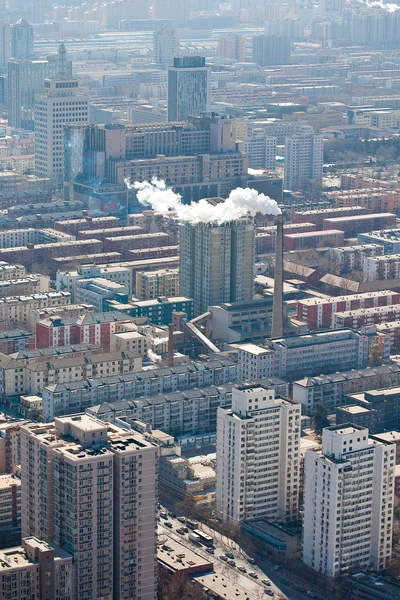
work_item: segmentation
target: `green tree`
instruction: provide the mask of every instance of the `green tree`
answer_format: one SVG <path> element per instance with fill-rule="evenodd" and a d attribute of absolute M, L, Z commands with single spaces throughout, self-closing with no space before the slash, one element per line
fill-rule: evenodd
<path fill-rule="evenodd" d="M 327 409 L 325 405 L 321 403 L 317 403 L 315 406 L 313 416 L 313 428 L 317 435 L 321 435 L 323 428 L 328 427 L 330 424 L 328 417 L 328 413 Z"/>

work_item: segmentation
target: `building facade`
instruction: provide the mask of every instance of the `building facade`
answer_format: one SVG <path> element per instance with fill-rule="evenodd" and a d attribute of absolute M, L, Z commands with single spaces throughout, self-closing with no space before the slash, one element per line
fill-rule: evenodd
<path fill-rule="evenodd" d="M 210 107 L 211 73 L 210 67 L 206 66 L 204 57 L 188 57 L 174 58 L 173 66 L 168 67 L 168 110 L 167 121 L 183 121 L 187 120 L 189 116 L 198 115 L 203 112 L 208 112 Z"/>

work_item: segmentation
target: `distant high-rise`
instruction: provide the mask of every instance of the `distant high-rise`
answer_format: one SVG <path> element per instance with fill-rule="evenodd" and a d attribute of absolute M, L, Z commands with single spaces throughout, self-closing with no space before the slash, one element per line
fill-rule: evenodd
<path fill-rule="evenodd" d="M 312 127 L 305 126 L 301 128 L 299 134 L 285 139 L 284 185 L 287 190 L 297 191 L 311 186 L 320 187 L 322 184 L 323 166 L 323 136 L 314 133 Z"/>
<path fill-rule="evenodd" d="M 301 409 L 299 405 L 287 400 L 276 398 L 274 390 L 258 385 L 250 384 L 232 387 L 232 408 L 219 407 L 217 415 L 217 511 L 224 521 L 238 522 L 255 519 L 266 519 L 270 521 L 294 521 L 298 518 Z"/>
<path fill-rule="evenodd" d="M 40 424 L 32 423 L 21 428 L 21 503 L 23 537 L 34 535 L 48 542 L 52 542 L 73 556 L 74 572 L 71 600 L 97 600 L 101 598 L 124 600 L 139 598 L 143 600 L 156 600 L 156 555 L 157 447 L 146 441 L 141 434 L 127 431 L 82 414 L 55 419 L 55 423 Z"/>
<path fill-rule="evenodd" d="M 179 57 L 179 40 L 176 29 L 168 27 L 164 27 L 153 32 L 153 59 L 155 63 L 170 66 L 173 64 L 174 58 Z"/>
<path fill-rule="evenodd" d="M 9 24 L 5 22 L 0 20 L 0 74 L 3 70 L 4 73 L 4 68 L 6 67 L 11 55 L 11 28 Z"/>
<path fill-rule="evenodd" d="M 218 39 L 218 56 L 223 58 L 227 58 L 235 60 L 239 62 L 245 62 L 246 56 L 245 37 L 241 35 L 232 33 L 220 35 Z"/>
<path fill-rule="evenodd" d="M 187 57 L 175 58 L 173 65 L 168 68 L 168 121 L 185 121 L 190 116 L 198 115 L 203 112 L 208 112 L 210 104 L 211 72 L 210 67 L 206 66 L 204 57 L 194 56 L 185 56 Z"/>
<path fill-rule="evenodd" d="M 396 459 L 396 445 L 368 435 L 368 429 L 357 425 L 343 424 L 323 429 L 322 451 L 307 451 L 305 457 L 305 468 L 303 534 L 303 560 L 306 565 L 327 576 L 334 577 L 353 569 L 366 569 L 381 570 L 387 568 L 390 563 L 392 548 L 394 489 L 394 474 Z"/>
<path fill-rule="evenodd" d="M 275 170 L 276 166 L 276 149 L 277 141 L 275 137 L 268 136 L 266 130 L 262 128 L 253 127 L 255 128 L 248 130 L 244 143 L 244 148 L 249 160 L 249 167 L 253 169 L 260 169 Z"/>
<path fill-rule="evenodd" d="M 51 178 L 54 188 L 58 188 L 62 186 L 64 170 L 64 125 L 70 123 L 83 123 L 88 121 L 89 98 L 82 94 L 77 93 L 79 83 L 77 79 L 68 77 L 68 64 L 65 57 L 65 48 L 63 43 L 60 47 L 59 76 L 53 79 L 46 79 L 44 83 L 45 93 L 35 96 L 35 171 L 38 176 Z"/>
<path fill-rule="evenodd" d="M 290 63 L 291 47 L 291 41 L 289 37 L 284 35 L 260 35 L 253 37 L 252 54 L 252 59 L 257 65 L 264 66 L 286 64 Z"/>
<path fill-rule="evenodd" d="M 33 55 L 33 27 L 24 19 L 22 18 L 18 21 L 12 27 L 11 54 L 12 58 L 30 59 Z"/>
<path fill-rule="evenodd" d="M 60 55 L 50 55 L 43 59 L 19 59 L 11 58 L 8 64 L 8 122 L 10 126 L 23 129 L 33 130 L 34 126 L 34 115 L 35 95 L 44 91 L 44 79 L 57 77 L 60 71 L 59 63 Z M 72 62 L 65 59 L 64 68 L 67 72 L 68 76 L 71 76 L 72 70 Z"/>
<path fill-rule="evenodd" d="M 158 19 L 172 19 L 178 27 L 184 26 L 190 18 L 190 3 L 185 0 L 153 0 L 152 4 L 153 8 L 153 18 Z"/>
<path fill-rule="evenodd" d="M 196 315 L 206 312 L 208 307 L 225 302 L 244 301 L 252 299 L 254 282 L 253 272 L 255 233 L 253 218 L 243 218 L 238 220 L 219 224 L 215 222 L 193 224 L 186 222 L 180 226 L 180 294 L 194 299 L 194 310 Z M 215 202 L 214 198 L 208 201 Z"/>

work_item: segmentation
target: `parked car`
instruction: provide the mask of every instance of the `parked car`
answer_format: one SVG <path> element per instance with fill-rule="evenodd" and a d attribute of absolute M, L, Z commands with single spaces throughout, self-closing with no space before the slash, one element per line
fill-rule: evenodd
<path fill-rule="evenodd" d="M 248 557 L 247 560 L 250 564 L 255 564 L 255 562 L 256 562 L 254 558 Z"/>
<path fill-rule="evenodd" d="M 223 561 L 227 561 L 228 559 L 226 555 L 220 555 L 220 556 L 219 558 Z"/>
<path fill-rule="evenodd" d="M 267 586 L 271 586 L 271 582 L 267 579 L 263 579 L 261 580 L 263 584 Z"/>
<path fill-rule="evenodd" d="M 248 572 L 249 576 L 255 579 L 259 578 L 258 577 L 258 574 L 255 572 L 249 572 L 249 574 Z"/>
<path fill-rule="evenodd" d="M 232 559 L 234 559 L 234 555 L 232 551 L 227 551 L 226 553 L 225 551 L 225 556 L 226 554 L 227 558 Z"/>
<path fill-rule="evenodd" d="M 238 570 L 243 573 L 246 573 L 247 571 L 246 567 L 242 566 L 244 565 L 239 565 L 241 566 L 238 566 Z"/>
<path fill-rule="evenodd" d="M 168 522 L 167 523 L 166 521 L 165 526 L 171 529 L 173 528 L 173 527 L 172 523 Z"/>
<path fill-rule="evenodd" d="M 180 523 L 185 523 L 186 521 L 185 517 L 183 516 L 178 516 L 177 519 Z"/>
<path fill-rule="evenodd" d="M 206 553 L 207 552 L 211 554 L 215 554 L 215 549 L 211 547 L 206 547 L 205 551 L 206 549 Z"/>
<path fill-rule="evenodd" d="M 185 533 L 183 529 L 182 528 L 178 528 L 176 529 L 177 533 L 179 533 L 180 535 L 184 535 Z"/>
<path fill-rule="evenodd" d="M 234 567 L 236 566 L 236 562 L 232 559 L 228 559 L 227 563 L 231 566 Z"/>

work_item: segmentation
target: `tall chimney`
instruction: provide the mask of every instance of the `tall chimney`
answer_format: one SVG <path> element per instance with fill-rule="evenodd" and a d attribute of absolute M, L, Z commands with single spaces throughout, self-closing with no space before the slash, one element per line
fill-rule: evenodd
<path fill-rule="evenodd" d="M 170 324 L 168 328 L 168 345 L 167 360 L 168 366 L 173 366 L 174 360 L 174 341 L 173 337 L 174 333 L 174 329 L 172 324 Z"/>
<path fill-rule="evenodd" d="M 283 216 L 281 214 L 277 216 L 277 227 L 276 246 L 275 265 L 274 288 L 273 309 L 271 335 L 272 338 L 277 337 L 282 337 L 284 332 L 283 313 Z"/>

